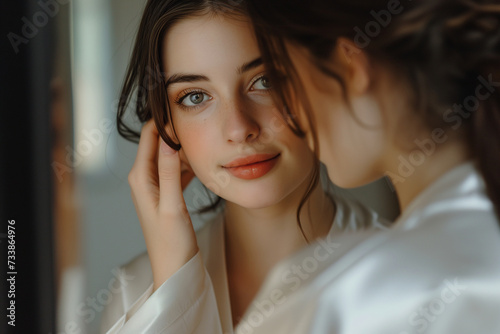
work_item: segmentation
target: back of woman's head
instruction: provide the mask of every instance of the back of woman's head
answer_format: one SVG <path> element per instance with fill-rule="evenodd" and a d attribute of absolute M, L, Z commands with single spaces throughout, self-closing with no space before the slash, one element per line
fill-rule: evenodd
<path fill-rule="evenodd" d="M 339 38 L 348 38 L 373 61 L 377 62 L 398 75 L 411 89 L 408 99 L 415 108 L 416 113 L 429 128 L 461 129 L 471 154 L 475 159 L 486 181 L 488 193 L 495 205 L 500 218 L 500 3 L 496 0 L 369 0 L 313 0 L 309 1 L 283 0 L 253 0 L 248 2 L 248 10 L 256 25 L 265 61 L 272 67 L 294 71 L 284 67 L 279 58 L 287 58 L 282 38 L 307 49 L 311 57 L 320 69 L 324 69 Z M 342 77 L 334 72 L 330 74 L 342 84 Z"/>

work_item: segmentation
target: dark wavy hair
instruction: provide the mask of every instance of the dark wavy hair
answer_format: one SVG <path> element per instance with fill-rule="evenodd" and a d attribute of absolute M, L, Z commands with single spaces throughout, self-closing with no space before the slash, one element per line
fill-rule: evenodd
<path fill-rule="evenodd" d="M 264 60 L 269 69 L 278 103 L 294 118 L 293 106 L 288 103 L 293 95 L 302 91 L 296 72 L 286 51 L 284 40 L 306 48 L 319 70 L 337 80 L 342 87 L 346 100 L 346 89 L 342 76 L 326 67 L 338 38 L 344 37 L 351 40 L 373 60 L 391 70 L 408 83 L 412 91 L 408 96 L 420 118 L 426 126 L 449 128 L 443 117 L 458 117 L 458 114 L 445 114 L 451 105 L 475 95 L 479 84 L 492 79 L 500 80 L 500 3 L 496 0 L 420 0 L 416 1 L 378 0 L 272 0 L 249 0 L 247 9 L 254 23 Z M 477 163 L 486 183 L 488 194 L 495 206 L 497 215 L 500 219 L 500 88 L 498 84 L 489 84 L 490 96 L 480 101 L 477 108 L 468 119 L 462 120 L 470 153 Z M 301 96 L 302 105 L 311 119 L 312 115 L 306 97 Z"/>
<path fill-rule="evenodd" d="M 174 24 L 186 18 L 207 15 L 221 15 L 235 18 L 248 17 L 243 0 L 149 0 L 146 4 L 142 17 L 123 85 L 119 99 L 117 114 L 117 126 L 119 134 L 126 139 L 138 143 L 141 134 L 125 122 L 131 112 L 142 124 L 153 118 L 161 138 L 172 148 L 178 150 L 182 147 L 176 138 L 172 138 L 165 132 L 165 127 L 171 119 L 171 109 L 166 90 L 164 72 L 162 68 L 162 45 L 165 35 Z M 307 242 L 300 220 L 300 212 L 312 192 L 319 183 L 319 160 L 315 154 L 315 161 L 308 187 L 299 205 L 297 212 L 297 222 L 302 234 Z M 221 201 L 219 196 L 212 204 L 198 211 L 203 213 L 217 208 Z M 299 131 L 295 134 L 302 137 L 305 135 Z M 174 135 L 176 137 L 175 129 L 172 124 Z M 207 197 L 210 198 L 207 190 Z M 133 110 L 128 110 L 130 106 Z"/>

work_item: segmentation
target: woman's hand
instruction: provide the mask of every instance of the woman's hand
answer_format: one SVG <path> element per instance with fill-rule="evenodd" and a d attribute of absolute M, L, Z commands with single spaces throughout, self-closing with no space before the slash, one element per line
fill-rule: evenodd
<path fill-rule="evenodd" d="M 152 267 L 155 290 L 195 255 L 198 249 L 195 233 L 190 219 L 182 193 L 183 189 L 194 176 L 186 167 L 182 171 L 179 153 L 165 144 L 159 135 L 152 119 L 144 125 L 142 130 L 136 159 L 128 177 L 133 200 L 143 232 Z"/>

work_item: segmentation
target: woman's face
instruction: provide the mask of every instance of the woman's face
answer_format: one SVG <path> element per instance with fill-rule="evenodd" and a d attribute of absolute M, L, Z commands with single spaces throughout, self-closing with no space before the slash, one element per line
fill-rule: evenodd
<path fill-rule="evenodd" d="M 248 208 L 263 208 L 277 203 L 297 191 L 301 185 L 308 181 L 308 176 L 313 166 L 313 155 L 305 141 L 295 136 L 285 123 L 279 112 L 274 108 L 269 90 L 270 84 L 266 78 L 259 51 L 251 25 L 246 21 L 213 16 L 203 16 L 185 19 L 171 28 L 165 38 L 163 46 L 163 64 L 167 82 L 167 90 L 175 131 L 182 147 L 181 152 L 201 182 L 222 198 Z"/>
<path fill-rule="evenodd" d="M 376 101 L 368 92 L 369 83 L 361 65 L 353 63 L 358 59 L 348 59 L 340 54 L 332 56 L 337 66 L 335 70 L 345 81 L 345 90 L 350 106 L 343 95 L 343 89 L 338 81 L 320 71 L 308 55 L 305 49 L 289 44 L 287 48 L 309 100 L 315 122 L 319 144 L 319 153 L 320 159 L 327 166 L 330 178 L 338 185 L 346 188 L 362 186 L 383 176 L 382 158 L 386 153 L 386 135 L 384 131 L 385 122 Z"/>

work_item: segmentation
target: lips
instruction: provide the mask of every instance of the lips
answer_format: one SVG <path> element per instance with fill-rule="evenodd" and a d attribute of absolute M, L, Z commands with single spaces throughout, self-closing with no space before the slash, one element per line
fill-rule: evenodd
<path fill-rule="evenodd" d="M 249 180 L 259 178 L 265 175 L 275 166 L 278 161 L 280 154 L 257 154 L 237 159 L 236 159 L 227 164 L 223 165 L 223 168 L 236 177 L 242 179 Z"/>

